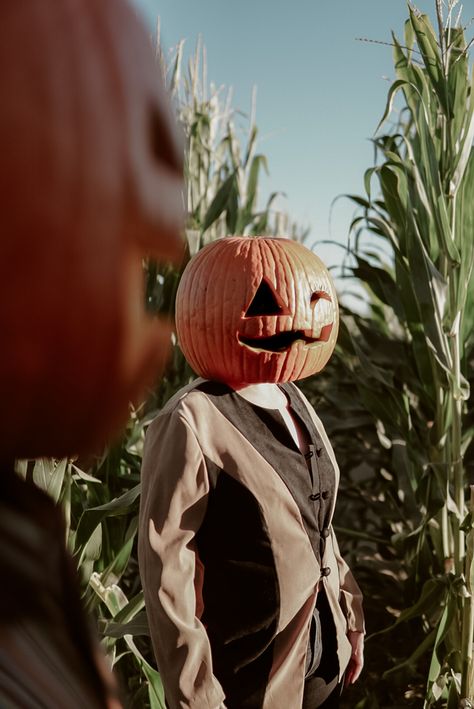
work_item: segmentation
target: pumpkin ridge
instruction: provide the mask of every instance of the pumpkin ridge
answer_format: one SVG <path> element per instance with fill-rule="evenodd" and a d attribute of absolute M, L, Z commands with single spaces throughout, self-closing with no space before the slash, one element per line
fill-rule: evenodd
<path fill-rule="evenodd" d="M 218 353 L 222 351 L 224 359 L 228 356 L 226 351 L 227 347 L 225 322 L 226 304 L 226 292 L 229 285 L 232 259 L 235 252 L 235 245 L 232 243 L 226 243 L 220 258 L 216 258 L 211 266 L 208 279 L 211 286 L 207 291 L 204 305 L 206 316 L 208 312 L 212 318 L 207 329 L 211 339 L 211 348 L 214 342 L 211 354 L 212 360 L 212 369 L 216 369 L 219 364 Z M 220 294 L 218 289 L 213 287 L 218 279 L 215 275 L 216 272 L 223 274 L 225 278 L 224 287 Z M 222 299 L 222 307 L 219 306 Z"/>
<path fill-rule="evenodd" d="M 330 291 L 330 302 L 336 302 L 336 294 L 332 283 L 330 282 L 328 277 L 329 271 L 324 274 L 323 282 L 323 288 L 318 289 L 326 292 Z M 312 310 L 311 324 L 312 332 L 316 331 L 314 322 L 318 314 L 315 308 L 317 308 L 317 303 L 314 309 L 311 306 L 311 300 L 314 290 L 314 284 L 308 280 L 307 279 L 308 292 L 311 293 L 308 305 L 309 309 Z M 336 316 L 331 325 L 329 332 L 325 329 L 329 325 L 321 325 L 319 328 L 319 340 L 327 336 L 327 340 L 322 340 L 327 342 L 333 331 L 334 322 L 337 322 L 337 310 L 336 312 Z M 324 350 L 321 349 L 318 357 L 318 366 L 321 370 L 325 365 L 328 360 L 324 361 Z M 300 371 L 299 376 L 303 376 L 306 369 L 310 353 L 308 351 Z M 319 259 L 316 254 L 312 254 Z"/>
<path fill-rule="evenodd" d="M 307 289 L 309 294 L 311 286 L 310 287 L 309 278 L 305 266 L 305 264 L 302 257 L 300 257 L 300 253 L 295 249 L 293 248 L 294 258 L 300 266 L 301 270 L 305 276 Z M 308 360 L 310 356 L 310 352 L 308 350 L 303 354 L 305 354 L 303 361 L 301 363 L 298 371 L 294 373 L 296 378 L 300 378 L 305 371 Z M 309 308 L 309 299 L 308 302 L 304 301 L 305 314 L 307 313 Z M 299 284 L 299 285 L 301 289 L 301 284 Z M 313 320 L 311 325 L 313 326 Z M 301 352 L 301 346 L 300 348 L 300 354 Z"/>
<path fill-rule="evenodd" d="M 187 358 L 193 368 L 199 371 L 202 367 L 201 359 L 195 348 L 194 342 L 197 334 L 194 324 L 194 318 L 192 310 L 193 304 L 196 305 L 196 292 L 200 285 L 199 273 L 204 269 L 208 256 L 208 251 L 204 248 L 199 252 L 200 256 L 200 260 L 194 263 L 194 267 L 190 270 L 185 269 L 181 277 L 177 292 L 177 303 L 175 319 L 178 339 L 179 344 L 182 351 L 187 353 Z M 180 320 L 184 320 L 183 324 Z"/>

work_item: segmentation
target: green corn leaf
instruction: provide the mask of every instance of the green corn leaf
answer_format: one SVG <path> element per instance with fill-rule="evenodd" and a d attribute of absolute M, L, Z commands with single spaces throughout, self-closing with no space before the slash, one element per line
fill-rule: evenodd
<path fill-rule="evenodd" d="M 433 630 L 426 636 L 416 650 L 411 655 L 409 658 L 383 673 L 382 678 L 386 679 L 396 673 L 405 668 L 412 668 L 423 655 L 430 650 L 434 642 L 436 634 L 436 630 Z"/>
<path fill-rule="evenodd" d="M 425 184 L 429 202 L 440 245 L 447 253 L 453 265 L 460 264 L 460 256 L 451 232 L 451 227 L 446 206 L 437 159 L 437 152 L 432 137 L 434 127 L 430 125 L 426 117 L 425 111 L 419 111 L 416 121 L 419 137 L 422 162 L 425 174 L 423 178 Z"/>
<path fill-rule="evenodd" d="M 367 283 L 375 295 L 384 303 L 394 310 L 400 320 L 404 320 L 404 314 L 397 287 L 393 278 L 387 270 L 375 267 L 360 256 L 356 256 L 357 266 L 352 268 L 354 275 Z"/>
<path fill-rule="evenodd" d="M 368 200 L 361 197 L 357 195 L 347 194 L 346 197 L 360 206 L 368 210 L 371 206 L 370 202 Z"/>
<path fill-rule="evenodd" d="M 127 645 L 130 649 L 147 681 L 148 685 L 148 696 L 150 704 L 150 709 L 166 709 L 164 691 L 160 675 L 145 659 L 135 644 L 131 635 L 125 635 L 124 638 Z"/>
<path fill-rule="evenodd" d="M 128 527 L 123 544 L 120 543 L 113 546 L 111 551 L 112 561 L 104 570 L 101 575 L 104 583 L 108 583 L 109 577 L 113 578 L 117 583 L 126 569 L 132 552 L 136 536 L 138 525 L 138 516 L 132 518 Z"/>
<path fill-rule="evenodd" d="M 392 84 L 390 88 L 388 93 L 387 100 L 384 112 L 373 134 L 376 135 L 387 118 L 391 112 L 393 107 L 393 103 L 396 95 L 399 90 L 409 82 L 399 79 Z"/>
<path fill-rule="evenodd" d="M 370 168 L 365 171 L 364 176 L 364 185 L 367 196 L 367 198 L 370 202 L 371 196 L 371 181 L 372 177 L 376 171 L 376 168 Z"/>
<path fill-rule="evenodd" d="M 404 162 L 404 167 L 407 178 L 409 178 L 414 181 L 414 186 L 411 191 L 409 197 L 410 201 L 413 199 L 420 203 L 418 210 L 421 206 L 426 213 L 427 218 L 430 224 L 433 220 L 433 216 L 431 207 L 421 173 L 417 163 L 417 159 L 415 155 L 414 147 L 409 139 L 405 137 L 403 138 L 404 146 L 407 150 L 408 160 Z"/>
<path fill-rule="evenodd" d="M 125 515 L 136 508 L 136 503 L 139 496 L 141 486 L 137 485 L 120 496 L 103 505 L 86 509 L 81 516 L 77 529 L 76 538 L 76 548 L 79 548 L 85 544 L 93 532 L 102 521 L 108 517 Z"/>
<path fill-rule="evenodd" d="M 413 227 L 412 238 L 407 240 L 408 250 L 408 258 L 411 268 L 418 275 L 413 281 L 413 290 L 416 297 L 424 328 L 427 344 L 444 370 L 449 371 L 451 367 L 451 355 L 445 334 L 443 330 L 443 316 L 439 309 L 443 302 L 440 296 L 443 286 L 442 279 L 428 255 L 416 224 L 414 222 Z"/>
<path fill-rule="evenodd" d="M 465 563 L 466 573 L 466 584 L 468 591 L 471 595 L 474 595 L 474 529 L 472 523 L 466 538 L 466 559 Z"/>
<path fill-rule="evenodd" d="M 247 145 L 247 149 L 243 164 L 244 169 L 248 166 L 249 162 L 254 150 L 256 142 L 258 130 L 255 124 L 251 128 Z"/>
<path fill-rule="evenodd" d="M 385 389 L 383 397 L 375 390 L 366 386 L 367 376 L 358 380 L 358 386 L 359 394 L 365 406 L 372 414 L 377 419 L 383 421 L 387 428 L 392 431 L 391 435 L 394 439 L 401 437 L 405 441 L 409 436 L 411 423 L 408 406 L 406 400 L 401 392 L 390 386 Z M 377 374 L 380 380 L 384 371 L 372 366 L 369 374 L 369 378 Z M 366 357 L 363 361 L 364 366 L 370 361 Z"/>
<path fill-rule="evenodd" d="M 72 470 L 74 471 L 73 475 L 73 479 L 77 479 L 87 483 L 101 483 L 100 479 L 89 474 L 78 468 L 76 465 L 72 464 Z"/>
<path fill-rule="evenodd" d="M 100 574 L 93 572 L 88 581 L 89 585 L 97 596 L 99 597 L 106 606 L 112 617 L 117 616 L 123 608 L 127 606 L 128 601 L 126 596 L 122 589 L 117 584 L 104 585 Z"/>
<path fill-rule="evenodd" d="M 412 51 L 415 40 L 415 34 L 414 30 L 413 25 L 410 19 L 407 19 L 405 22 L 404 29 L 405 45 L 408 49 L 407 59 L 410 61 L 412 57 Z"/>
<path fill-rule="evenodd" d="M 88 570 L 85 575 L 89 577 L 92 573 L 94 562 L 100 558 L 102 549 L 102 529 L 100 524 L 93 529 L 88 538 L 86 543 L 82 546 L 78 561 L 78 566 L 84 571 L 87 565 Z"/>
<path fill-rule="evenodd" d="M 427 74 L 435 91 L 446 116 L 450 116 L 450 107 L 448 103 L 447 89 L 438 42 L 437 38 L 428 17 L 425 15 L 418 16 L 412 7 L 409 7 L 410 15 L 410 19 L 423 60 Z"/>
<path fill-rule="evenodd" d="M 54 501 L 57 503 L 60 497 L 68 462 L 66 458 L 58 460 L 51 458 L 41 458 L 35 461 L 32 475 L 34 483 L 51 496 Z"/>
<path fill-rule="evenodd" d="M 416 119 L 418 112 L 422 110 L 428 124 L 430 124 L 430 109 L 432 94 L 432 88 L 428 77 L 421 67 L 408 60 L 409 51 L 406 56 L 404 51 L 398 42 L 395 36 L 393 36 L 394 44 L 394 56 L 397 76 L 406 83 L 402 88 L 409 113 L 412 119 Z"/>
<path fill-rule="evenodd" d="M 21 478 L 25 480 L 27 476 L 28 468 L 28 459 L 16 459 L 15 462 L 15 471 Z"/>
<path fill-rule="evenodd" d="M 360 346 L 356 338 L 353 338 L 352 342 L 355 354 L 356 354 L 369 380 L 377 381 L 384 386 L 391 387 L 393 388 L 393 375 L 377 365 L 368 357 Z"/>
<path fill-rule="evenodd" d="M 259 173 L 261 167 L 263 167 L 268 174 L 268 166 L 266 156 L 258 154 L 254 157 L 251 163 L 247 185 L 247 197 L 245 206 L 243 211 L 242 224 L 239 231 L 243 231 L 248 224 L 252 221 L 257 200 L 257 192 Z"/>
<path fill-rule="evenodd" d="M 166 709 L 166 705 L 163 686 L 159 673 L 146 663 L 142 663 L 142 670 L 146 677 L 148 684 L 148 693 L 150 704 L 150 709 Z"/>
<path fill-rule="evenodd" d="M 395 230 L 388 220 L 383 219 L 372 215 L 368 215 L 367 218 L 367 223 L 376 227 L 377 231 L 387 239 L 393 248 L 395 252 L 399 252 L 400 247 L 399 238 Z"/>
<path fill-rule="evenodd" d="M 401 231 L 406 230 L 408 193 L 406 175 L 404 170 L 398 166 L 386 164 L 381 168 L 379 173 L 381 186 L 386 207 L 392 219 L 398 226 Z"/>
<path fill-rule="evenodd" d="M 428 688 L 436 679 L 440 673 L 443 661 L 442 643 L 443 643 L 452 623 L 455 621 L 458 608 L 458 602 L 456 596 L 450 594 L 436 629 L 436 635 L 428 675 Z"/>
<path fill-rule="evenodd" d="M 459 709 L 459 703 L 460 697 L 457 685 L 455 681 L 451 681 L 449 688 L 447 707 L 447 709 Z M 468 709 L 468 707 L 465 708 Z"/>
<path fill-rule="evenodd" d="M 468 164 L 469 159 L 472 153 L 472 146 L 474 139 L 474 96 L 471 95 L 471 100 L 470 105 L 465 122 L 466 130 L 460 142 L 460 148 L 458 156 L 450 186 L 450 195 L 453 196 L 458 190 Z M 471 90 L 474 94 L 474 79 Z"/>
<path fill-rule="evenodd" d="M 239 220 L 240 215 L 239 212 L 239 193 L 236 179 L 234 179 L 231 188 L 226 209 L 226 221 L 227 233 L 230 234 L 242 233 L 245 226 L 243 220 Z"/>
<path fill-rule="evenodd" d="M 131 620 L 125 623 L 120 623 L 115 620 L 107 623 L 101 634 L 106 637 L 117 638 L 115 639 L 122 638 L 127 635 L 136 636 L 149 636 L 150 634 L 146 613 L 145 611 L 141 611 Z"/>
<path fill-rule="evenodd" d="M 450 125 L 451 137 L 451 145 L 455 147 L 466 132 L 470 122 L 470 116 L 473 104 L 471 91 L 472 89 L 472 82 L 470 82 L 470 72 L 468 56 L 463 32 L 461 28 L 452 28 L 451 33 L 451 47 L 449 53 L 450 59 L 449 63 L 448 82 L 448 88 L 450 92 L 453 109 Z M 462 152 L 461 144 L 459 152 Z"/>
<path fill-rule="evenodd" d="M 144 599 L 143 591 L 140 591 L 134 598 L 130 600 L 114 618 L 115 622 L 122 623 L 126 623 L 135 618 L 137 614 L 143 610 L 145 606 Z"/>
<path fill-rule="evenodd" d="M 368 638 L 370 639 L 376 636 L 390 631 L 402 623 L 415 618 L 420 618 L 425 615 L 430 616 L 440 608 L 445 603 L 448 592 L 447 582 L 443 577 L 436 579 L 430 579 L 425 582 L 420 596 L 415 604 L 401 612 L 394 624 L 383 630 L 373 634 Z M 436 631 L 433 631 L 432 636 L 432 643 L 436 636 Z"/>
<path fill-rule="evenodd" d="M 227 208 L 233 190 L 235 190 L 235 173 L 232 173 L 224 182 L 219 189 L 209 207 L 204 218 L 202 226 L 202 232 L 205 232 L 220 216 Z"/>

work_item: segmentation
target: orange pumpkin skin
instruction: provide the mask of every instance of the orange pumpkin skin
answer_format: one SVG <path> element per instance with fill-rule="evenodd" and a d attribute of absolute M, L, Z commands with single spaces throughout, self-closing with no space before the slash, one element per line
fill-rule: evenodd
<path fill-rule="evenodd" d="M 288 239 L 269 237 L 227 237 L 208 244 L 188 263 L 179 285 L 176 303 L 176 324 L 179 343 L 189 364 L 202 377 L 237 385 L 265 382 L 282 382 L 298 380 L 319 372 L 329 360 L 336 342 L 338 329 L 338 308 L 335 288 L 330 274 L 320 259 L 303 245 Z"/>
<path fill-rule="evenodd" d="M 59 2 L 20 0 L 2 6 L 0 29 L 0 133 L 0 336 L 0 457 L 71 454 L 98 445 L 128 417 L 128 402 L 138 397 L 162 363 L 171 333 L 145 315 L 143 300 L 142 256 L 149 252 L 162 259 L 181 259 L 181 155 L 168 102 L 145 30 L 130 7 L 121 0 L 66 0 Z"/>

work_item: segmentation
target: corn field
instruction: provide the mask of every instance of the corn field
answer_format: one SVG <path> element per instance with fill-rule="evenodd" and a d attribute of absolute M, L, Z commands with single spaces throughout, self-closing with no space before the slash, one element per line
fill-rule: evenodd
<path fill-rule="evenodd" d="M 474 541 L 474 506 L 469 486 L 474 472 L 474 417 L 469 395 L 474 357 L 474 156 L 474 90 L 467 32 L 452 0 L 446 10 L 436 1 L 432 21 L 409 6 L 403 39 L 393 35 L 395 77 L 374 140 L 377 161 L 360 177 L 365 194 L 351 197 L 357 210 L 351 225 L 349 267 L 344 269 L 366 289 L 366 305 L 363 314 L 343 308 L 341 333 L 335 356 L 323 373 L 300 384 L 324 419 L 341 467 L 341 491 L 335 522 L 343 547 L 364 592 L 368 631 L 366 668 L 359 683 L 344 696 L 342 706 L 363 709 L 410 707 L 470 707 L 474 699 L 473 635 Z M 141 455 L 145 428 L 171 395 L 194 377 L 173 339 L 173 352 L 167 371 L 144 405 L 132 410 L 123 438 L 94 459 L 18 461 L 17 470 L 48 491 L 63 509 L 67 520 L 68 544 L 78 565 L 85 607 L 95 616 L 103 645 L 120 681 L 127 707 L 166 709 L 162 687 L 152 656 L 137 565 L 136 544 Z M 182 43 L 168 64 L 167 79 L 184 135 L 187 199 L 186 240 L 190 257 L 209 241 L 225 234 L 284 234 L 300 239 L 305 235 L 284 215 L 274 210 L 276 192 L 263 201 L 259 191 L 260 171 L 268 169 L 266 156 L 258 152 L 255 100 L 244 132 L 237 127 L 231 91 L 207 84 L 205 49 L 200 45 L 185 68 Z M 147 309 L 172 317 L 179 272 L 150 260 L 144 264 Z"/>
<path fill-rule="evenodd" d="M 472 659 L 473 625 L 472 592 L 473 585 L 472 550 L 473 541 L 468 471 L 472 463 L 472 416 L 468 406 L 470 367 L 473 355 L 473 276 L 474 162 L 472 148 L 474 133 L 474 100 L 466 39 L 451 2 L 447 17 L 443 18 L 441 3 L 436 4 L 437 33 L 428 19 L 410 7 L 403 42 L 392 37 L 396 79 L 390 88 L 386 107 L 374 139 L 378 160 L 364 175 L 365 196 L 352 198 L 361 210 L 352 223 L 354 255 L 353 275 L 364 283 L 370 295 L 370 313 L 366 318 L 348 312 L 339 346 L 340 363 L 357 397 L 357 412 L 353 412 L 355 430 L 345 422 L 344 437 L 360 436 L 359 420 L 368 412 L 376 426 L 371 438 L 361 441 L 368 454 L 347 451 L 349 467 L 364 465 L 368 479 L 362 485 L 372 505 L 372 519 L 363 510 L 351 533 L 355 552 L 372 588 L 375 576 L 386 576 L 379 589 L 370 590 L 372 596 L 378 595 L 391 619 L 382 630 L 374 627 L 373 646 L 393 641 L 392 655 L 380 669 L 387 697 L 399 682 L 406 687 L 404 699 L 418 706 L 468 706 L 474 695 Z M 388 133 L 383 131 L 398 93 L 402 107 Z M 345 527 L 355 518 L 348 500 L 338 514 Z M 390 706 L 381 692 L 376 703 L 368 696 L 359 706 Z M 356 479 L 349 492 L 361 491 Z"/>

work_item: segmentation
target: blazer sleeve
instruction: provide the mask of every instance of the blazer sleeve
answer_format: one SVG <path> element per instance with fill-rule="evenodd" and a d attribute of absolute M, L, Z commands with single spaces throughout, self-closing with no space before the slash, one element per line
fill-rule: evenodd
<path fill-rule="evenodd" d="M 169 709 L 223 709 L 224 694 L 220 684 L 213 674 L 210 644 L 204 627 L 199 618 L 199 577 L 201 569 L 195 547 L 195 535 L 203 520 L 206 508 L 209 485 L 205 462 L 200 447 L 192 430 L 180 413 L 174 411 L 169 414 L 163 414 L 152 423 L 147 432 L 142 469 L 142 485 L 139 527 L 139 563 L 152 642 Z"/>
<path fill-rule="evenodd" d="M 363 598 L 362 593 L 348 565 L 342 557 L 334 530 L 331 525 L 332 542 L 338 568 L 341 596 L 341 604 L 345 613 L 347 622 L 347 630 L 357 631 L 365 633 L 365 625 L 362 604 Z"/>

